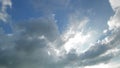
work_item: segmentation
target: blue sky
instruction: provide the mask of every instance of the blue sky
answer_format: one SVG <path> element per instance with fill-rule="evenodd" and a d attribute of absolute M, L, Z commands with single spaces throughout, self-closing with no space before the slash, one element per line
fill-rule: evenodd
<path fill-rule="evenodd" d="M 12 20 L 16 22 L 17 21 L 27 20 L 33 18 L 37 18 L 48 15 L 49 14 L 55 14 L 55 18 L 57 21 L 58 26 L 61 32 L 62 30 L 63 32 L 63 28 L 65 28 L 68 23 L 68 16 L 73 13 L 76 13 L 76 11 L 80 13 L 80 16 L 78 17 L 85 17 L 85 16 L 90 18 L 91 20 L 91 24 L 97 27 L 97 25 L 101 25 L 101 23 L 106 23 L 110 16 L 113 15 L 113 12 L 108 1 L 109 0 L 99 0 L 101 1 L 91 0 L 90 2 L 87 0 L 83 0 L 69 1 L 69 4 L 67 5 L 62 5 L 62 3 L 59 7 L 59 5 L 55 7 L 53 6 L 55 5 L 51 3 L 53 2 L 48 3 L 51 5 L 49 6 L 54 8 L 51 9 L 51 7 L 47 13 L 46 11 L 48 10 L 43 8 L 50 8 L 46 5 L 48 4 L 46 3 L 44 3 L 44 0 L 43 1 L 42 0 L 43 4 L 42 6 L 37 5 L 39 6 L 36 8 L 37 7 L 32 4 L 32 0 L 31 1 L 27 0 L 29 1 L 25 0 L 27 1 L 21 0 L 19 1 L 13 0 L 12 5 L 13 5 L 12 9 L 9 10 L 9 12 L 12 18 Z M 101 29 L 106 27 L 104 24 L 102 28 L 101 26 Z M 102 15 L 106 14 L 105 15 L 105 16 Z M 97 21 L 97 22 L 95 21 L 96 19 Z M 65 4 L 67 4 L 66 2 Z M 67 3 L 67 0 L 66 1 Z M 47 2 L 47 0 L 46 1 Z"/>
<path fill-rule="evenodd" d="M 120 67 L 119 63 L 120 63 L 119 59 L 120 55 L 120 35 L 119 37 L 120 31 L 120 1 L 118 0 L 0 0 L 0 68 L 103 68 L 101 67 L 110 68 L 118 68 Z"/>

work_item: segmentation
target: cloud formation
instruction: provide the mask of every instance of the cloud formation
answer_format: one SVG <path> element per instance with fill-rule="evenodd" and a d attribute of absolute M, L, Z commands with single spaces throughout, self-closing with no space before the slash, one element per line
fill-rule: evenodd
<path fill-rule="evenodd" d="M 119 20 L 120 16 L 120 3 L 119 5 L 120 1 L 118 0 L 110 0 L 110 3 L 115 13 L 114 16 L 111 17 L 108 23 L 109 27 L 109 29 L 113 29 L 118 28 L 120 27 L 120 18 Z"/>
<path fill-rule="evenodd" d="M 98 36 L 94 30 L 87 29 L 87 23 L 89 22 L 89 18 L 78 19 L 80 18 L 75 14 L 76 15 L 71 15 L 69 19 L 70 23 L 70 24 L 64 33 L 60 35 L 58 31 L 58 27 L 57 27 L 55 18 L 52 15 L 47 17 L 43 17 L 36 19 L 31 19 L 31 20 L 18 23 L 14 24 L 14 31 L 12 35 L 11 36 L 0 33 L 0 68 L 80 68 L 90 68 L 90 66 L 95 65 L 96 65 L 100 66 L 101 62 L 104 66 L 105 63 L 109 65 L 111 60 L 120 54 L 120 35 L 119 37 L 120 31 L 119 21 L 120 17 L 120 6 L 115 4 L 116 2 L 120 2 L 117 0 L 110 0 L 110 3 L 113 8 L 114 12 L 115 12 L 114 16 L 112 16 L 108 22 L 108 28 L 106 33 L 107 33 L 106 37 L 105 37 L 101 40 L 99 40 L 97 41 L 98 38 L 93 38 Z M 4 4 L 2 10 L 3 12 L 4 10 L 6 14 L 6 6 L 10 6 L 12 5 L 9 1 L 9 0 L 0 1 Z M 64 3 L 64 0 L 62 0 L 60 5 Z M 115 67 L 117 68 L 120 66 L 118 65 Z M 59 2 L 58 0 L 54 2 Z M 51 1 L 53 3 L 54 1 L 55 0 Z M 46 4 L 46 1 L 42 1 L 45 2 Z M 83 46 L 83 50 L 82 48 Z"/>
<path fill-rule="evenodd" d="M 12 4 L 11 0 L 0 0 L 1 5 L 0 14 L 0 20 L 4 21 L 2 22 L 7 22 L 8 18 L 9 18 L 9 14 L 7 12 L 7 8 L 12 8 Z"/>
<path fill-rule="evenodd" d="M 1 47 L 0 51 L 1 55 L 0 60 L 0 66 L 6 68 L 34 68 L 32 67 L 37 68 L 43 68 L 41 67 L 49 68 L 49 67 L 45 65 L 51 65 L 51 63 L 55 60 L 51 58 L 53 57 L 49 55 L 48 52 L 52 46 L 54 46 L 53 44 L 51 47 L 50 42 L 54 42 L 57 39 L 58 35 L 57 28 L 55 24 L 55 21 L 51 18 L 52 19 L 46 18 L 41 18 L 36 20 L 31 20 L 23 23 L 19 23 L 15 25 L 15 32 L 10 36 L 2 34 L 0 36 L 1 36 L 0 45 L 1 43 L 0 47 Z"/>

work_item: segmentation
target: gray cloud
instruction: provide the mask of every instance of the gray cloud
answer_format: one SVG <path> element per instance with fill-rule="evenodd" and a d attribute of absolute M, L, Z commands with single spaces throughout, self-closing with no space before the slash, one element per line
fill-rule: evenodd
<path fill-rule="evenodd" d="M 57 39 L 58 35 L 58 31 L 54 20 L 53 19 L 45 18 L 40 18 L 40 19 L 27 21 L 23 23 L 21 23 L 15 24 L 15 30 L 13 34 L 13 35 L 10 36 L 2 34 L 0 36 L 1 37 L 0 42 L 0 54 L 1 52 L 0 59 L 0 65 L 1 67 L 10 68 L 49 68 L 50 65 L 53 66 L 50 64 L 52 64 L 54 60 L 48 53 L 49 47 L 50 49 L 49 42 L 53 42 Z M 54 46 L 53 44 L 52 46 Z M 49 66 L 47 66 L 48 64 Z"/>

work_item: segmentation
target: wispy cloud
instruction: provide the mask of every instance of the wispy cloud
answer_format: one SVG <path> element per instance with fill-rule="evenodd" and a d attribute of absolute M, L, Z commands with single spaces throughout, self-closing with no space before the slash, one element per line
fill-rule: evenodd
<path fill-rule="evenodd" d="M 8 12 L 7 14 L 7 10 L 8 6 L 10 8 L 12 8 L 12 4 L 11 0 L 0 0 L 1 5 L 0 14 L 0 18 L 3 22 L 7 22 L 7 21 L 9 17 Z"/>

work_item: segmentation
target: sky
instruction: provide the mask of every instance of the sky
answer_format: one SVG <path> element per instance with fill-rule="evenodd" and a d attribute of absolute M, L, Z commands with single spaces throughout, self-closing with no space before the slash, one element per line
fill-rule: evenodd
<path fill-rule="evenodd" d="M 120 68 L 120 14 L 120 0 L 0 0 L 0 68 Z"/>

